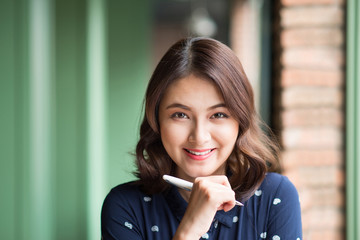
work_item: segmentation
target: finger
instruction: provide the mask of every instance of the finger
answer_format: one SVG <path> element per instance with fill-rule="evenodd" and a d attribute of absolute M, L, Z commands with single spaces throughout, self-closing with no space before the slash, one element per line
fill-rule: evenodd
<path fill-rule="evenodd" d="M 196 178 L 193 192 L 201 193 L 201 195 L 205 200 L 213 203 L 217 210 L 222 210 L 227 211 L 231 209 L 235 206 L 235 192 L 227 185 L 222 185 L 227 182 L 228 182 L 226 177 L 220 176 L 213 176 L 209 177 Z"/>
<path fill-rule="evenodd" d="M 227 212 L 229 211 L 235 207 L 235 202 L 234 200 L 231 204 L 229 203 L 224 204 L 220 210 L 224 210 L 222 211 Z"/>
<path fill-rule="evenodd" d="M 231 186 L 228 179 L 225 175 L 213 175 L 215 176 L 200 177 L 196 178 L 195 181 L 195 182 L 199 181 L 203 181 L 204 180 L 209 181 L 223 185 L 228 187 L 231 188 Z"/>
<path fill-rule="evenodd" d="M 221 196 L 222 202 L 221 206 L 217 208 L 219 209 L 217 210 L 224 210 L 226 212 L 230 210 L 235 207 L 235 193 L 231 190 L 226 190 L 228 191 L 223 191 L 218 193 L 219 196 Z"/>

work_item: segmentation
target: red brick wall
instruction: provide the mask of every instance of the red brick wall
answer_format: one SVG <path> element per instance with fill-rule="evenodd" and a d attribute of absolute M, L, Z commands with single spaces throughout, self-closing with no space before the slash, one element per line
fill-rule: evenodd
<path fill-rule="evenodd" d="M 344 90 L 345 74 L 344 70 L 345 52 L 344 40 L 345 30 L 344 22 L 345 16 L 345 0 L 274 0 L 273 18 L 273 65 L 274 97 L 273 126 L 282 144 L 282 160 L 284 167 L 284 174 L 288 176 L 298 189 L 302 208 L 303 232 L 305 240 L 330 240 L 345 239 L 345 234 L 344 145 Z M 254 56 L 259 58 L 258 49 L 252 49 L 257 40 L 250 17 L 255 13 L 254 6 L 254 0 L 236 0 L 232 9 L 231 40 L 231 45 L 244 64 L 245 70 L 250 72 L 254 70 L 250 61 Z M 259 93 L 255 83 L 255 92 Z M 250 60 L 247 57 L 250 52 Z"/>
<path fill-rule="evenodd" d="M 275 77 L 278 82 L 277 90 L 280 96 L 277 102 L 277 111 L 278 117 L 277 127 L 279 131 L 283 148 L 282 157 L 286 175 L 293 181 L 299 191 L 302 210 L 304 240 L 344 239 L 345 216 L 344 211 L 344 81 L 344 38 L 345 34 L 344 25 L 344 18 L 345 12 L 344 1 L 338 0 L 279 0 L 278 13 L 278 25 L 275 32 L 275 45 L 277 60 Z"/>

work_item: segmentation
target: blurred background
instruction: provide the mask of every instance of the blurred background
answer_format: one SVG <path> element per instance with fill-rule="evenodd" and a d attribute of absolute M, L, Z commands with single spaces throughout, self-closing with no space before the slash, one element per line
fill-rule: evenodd
<path fill-rule="evenodd" d="M 2 0 L 0 4 L 0 187 L 0 233 L 2 239 L 34 239 L 38 240 L 59 239 L 100 239 L 100 211 L 103 199 L 111 188 L 123 182 L 133 180 L 133 153 L 138 137 L 138 128 L 142 115 L 142 103 L 147 81 L 160 58 L 174 41 L 187 36 L 210 36 L 230 46 L 240 58 L 256 93 L 256 105 L 259 113 L 281 141 L 284 172 L 296 186 L 299 192 L 302 209 L 304 239 L 360 239 L 360 188 L 359 165 L 360 131 L 358 125 L 360 114 L 359 83 L 360 43 L 360 6 L 357 0 L 106 0 Z"/>

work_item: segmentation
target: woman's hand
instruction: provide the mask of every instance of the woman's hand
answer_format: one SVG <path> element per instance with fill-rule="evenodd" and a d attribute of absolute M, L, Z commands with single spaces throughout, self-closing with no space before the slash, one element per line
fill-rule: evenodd
<path fill-rule="evenodd" d="M 235 195 L 226 176 L 210 176 L 208 177 L 202 177 L 196 178 L 191 193 L 188 206 L 184 216 L 177 230 L 173 239 L 198 239 L 209 230 L 214 217 L 218 210 L 230 211 L 235 205 Z"/>

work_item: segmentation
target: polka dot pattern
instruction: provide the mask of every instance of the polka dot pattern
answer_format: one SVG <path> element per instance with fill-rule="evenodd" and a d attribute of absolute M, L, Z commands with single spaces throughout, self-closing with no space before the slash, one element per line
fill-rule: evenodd
<path fill-rule="evenodd" d="M 285 178 L 271 178 L 263 181 L 265 182 L 256 190 L 251 198 L 244 202 L 246 206 L 235 208 L 228 212 L 218 211 L 215 216 L 212 224 L 207 233 L 203 234 L 200 239 L 229 239 L 229 238 L 240 239 L 244 237 L 243 231 L 248 239 L 255 239 L 284 240 L 282 239 L 302 240 L 301 231 L 301 220 L 299 224 L 297 217 L 295 220 L 289 220 L 289 212 L 297 209 L 299 202 L 299 198 L 295 190 L 288 187 L 289 183 Z M 136 197 L 129 197 L 129 193 L 121 197 L 126 200 L 126 204 L 115 202 L 122 205 L 123 212 L 118 211 L 117 215 L 107 212 L 105 216 L 111 216 L 112 219 L 105 219 L 109 221 L 113 219 L 117 220 L 114 225 L 121 223 L 123 227 L 111 229 L 112 233 L 118 231 L 121 237 L 132 236 L 143 234 L 147 234 L 149 240 L 160 239 L 167 239 L 174 234 L 172 227 L 182 216 L 179 210 L 186 210 L 186 205 L 182 206 L 183 199 L 178 199 L 178 192 L 165 195 L 149 195 L 139 192 Z M 295 230 L 290 232 L 283 229 L 279 229 L 274 225 L 268 225 L 268 219 L 272 219 L 277 224 L 287 224 L 287 229 L 292 228 Z M 251 227 L 249 227 L 247 214 L 257 214 L 252 216 Z M 170 206 L 164 212 L 158 210 L 164 205 Z M 138 223 L 138 219 L 145 222 L 146 226 Z M 173 212 L 173 210 L 180 206 L 180 208 Z M 280 211 L 283 207 L 287 211 Z M 141 219 L 144 215 L 148 219 Z M 126 239 L 135 239 L 133 236 Z M 176 214 L 176 219 L 171 217 Z M 137 215 L 130 215 L 135 212 Z M 284 181 L 286 185 L 281 185 Z M 170 215 L 167 211 L 172 211 Z M 225 238 L 223 233 L 227 233 Z M 143 233 L 144 229 L 147 233 Z"/>
<path fill-rule="evenodd" d="M 201 238 L 204 239 L 209 239 L 209 235 L 210 234 L 206 233 L 204 234 L 203 234 Z"/>
<path fill-rule="evenodd" d="M 159 232 L 159 227 L 156 225 L 155 225 L 151 227 L 151 231 L 154 232 Z"/>

